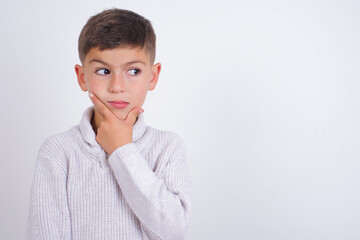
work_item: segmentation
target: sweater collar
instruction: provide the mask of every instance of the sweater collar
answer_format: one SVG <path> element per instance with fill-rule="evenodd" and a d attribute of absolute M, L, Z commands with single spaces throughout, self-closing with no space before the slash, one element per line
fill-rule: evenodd
<path fill-rule="evenodd" d="M 83 114 L 82 118 L 79 125 L 81 134 L 84 140 L 87 144 L 89 146 L 97 152 L 101 152 L 103 150 L 96 140 L 96 136 L 91 124 L 91 119 L 94 113 L 94 106 L 91 106 L 87 108 Z M 146 128 L 146 127 L 143 114 L 140 114 L 136 122 L 133 127 L 133 131 L 132 142 L 136 142 L 144 135 Z"/>

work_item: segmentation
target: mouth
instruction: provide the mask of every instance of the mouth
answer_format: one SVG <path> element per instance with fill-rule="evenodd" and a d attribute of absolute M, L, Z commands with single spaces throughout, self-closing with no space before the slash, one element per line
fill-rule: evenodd
<path fill-rule="evenodd" d="M 122 109 L 127 107 L 129 103 L 125 101 L 119 100 L 121 101 L 109 101 L 109 104 L 118 109 Z"/>

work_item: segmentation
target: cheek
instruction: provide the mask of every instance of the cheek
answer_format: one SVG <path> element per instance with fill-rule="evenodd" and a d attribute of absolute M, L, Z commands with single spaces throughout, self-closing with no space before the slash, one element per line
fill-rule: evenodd
<path fill-rule="evenodd" d="M 134 91 L 134 95 L 136 99 L 137 105 L 139 105 L 139 106 L 143 104 L 145 100 L 147 93 L 148 89 L 146 87 L 142 86 L 138 88 L 137 88 L 135 93 Z"/>
<path fill-rule="evenodd" d="M 89 91 L 96 93 L 94 94 L 101 93 L 104 91 L 104 87 L 101 81 L 99 81 L 95 79 L 89 78 L 87 82 L 87 86 Z"/>
<path fill-rule="evenodd" d="M 138 106 L 143 103 L 142 102 L 146 93 L 146 89 L 143 84 L 139 81 L 138 82 L 134 81 L 129 81 L 128 84 L 127 91 L 128 93 L 131 98 L 133 104 Z"/>

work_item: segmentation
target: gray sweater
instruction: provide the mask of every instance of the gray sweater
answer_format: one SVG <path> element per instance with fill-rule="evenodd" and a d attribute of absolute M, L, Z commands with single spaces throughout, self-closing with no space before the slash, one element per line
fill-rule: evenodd
<path fill-rule="evenodd" d="M 191 215 L 191 187 L 185 153 L 184 143 L 180 137 L 173 133 L 156 129 L 145 125 L 144 116 L 140 115 L 133 129 L 133 142 L 120 147 L 109 156 L 96 141 L 95 134 L 90 123 L 94 109 L 92 105 L 85 111 L 79 124 L 64 132 L 51 136 L 44 141 L 38 153 L 32 182 L 26 239 L 96 240 L 169 239 L 184 239 L 188 228 Z"/>

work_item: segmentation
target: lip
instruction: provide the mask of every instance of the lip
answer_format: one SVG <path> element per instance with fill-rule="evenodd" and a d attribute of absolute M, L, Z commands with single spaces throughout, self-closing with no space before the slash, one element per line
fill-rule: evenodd
<path fill-rule="evenodd" d="M 109 105 L 110 104 L 114 107 L 120 109 L 126 108 L 127 107 L 129 103 L 124 101 L 120 101 L 122 100 L 118 101 L 109 101 Z"/>

